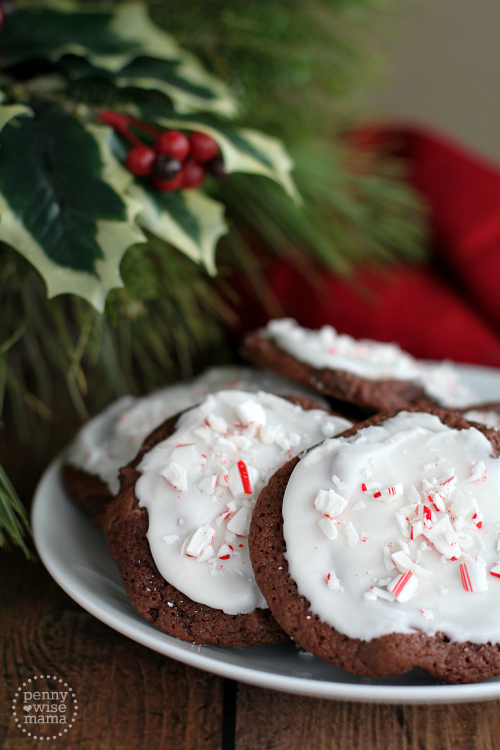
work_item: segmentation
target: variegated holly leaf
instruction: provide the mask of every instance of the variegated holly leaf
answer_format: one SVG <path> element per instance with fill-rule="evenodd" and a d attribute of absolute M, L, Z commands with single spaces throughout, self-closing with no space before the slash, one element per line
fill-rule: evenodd
<path fill-rule="evenodd" d="M 74 63 L 66 69 L 77 77 L 107 75 L 117 79 L 117 85 L 157 88 L 167 94 L 180 112 L 204 110 L 231 117 L 237 113 L 236 102 L 223 82 L 206 71 L 192 54 L 182 50 L 173 38 L 150 21 L 145 3 L 135 2 L 123 3 L 110 10 L 88 9 L 84 6 L 69 2 L 38 2 L 32 6 L 20 8 L 16 16 L 2 31 L 0 38 L 0 52 L 3 68 L 25 59 L 47 58 L 55 62 L 66 56 L 75 56 L 87 61 L 87 65 Z"/>
<path fill-rule="evenodd" d="M 140 206 L 122 193 L 131 179 L 112 154 L 109 146 L 110 130 L 96 125 L 91 130 L 75 118 L 57 109 L 44 105 L 35 105 L 33 118 L 23 118 L 5 126 L 0 136 L 0 239 L 11 245 L 33 263 L 45 279 L 49 298 L 62 293 L 73 293 L 85 298 L 99 310 L 103 311 L 107 293 L 112 287 L 123 286 L 119 272 L 119 265 L 125 251 L 131 245 L 144 240 L 144 235 L 134 222 Z"/>
<path fill-rule="evenodd" d="M 253 130 L 230 128 L 216 121 L 200 116 L 187 115 L 170 118 L 160 117 L 153 117 L 154 121 L 169 129 L 176 128 L 203 132 L 211 136 L 219 145 L 224 161 L 224 167 L 227 173 L 241 172 L 264 175 L 281 185 L 288 194 L 297 204 L 301 204 L 301 199 L 290 173 L 294 165 L 282 142 L 278 139 Z"/>
<path fill-rule="evenodd" d="M 33 114 L 32 110 L 28 107 L 24 105 L 16 104 L 14 105 L 0 105 L 0 131 L 12 120 L 17 117 L 22 116 L 32 116 Z"/>
<path fill-rule="evenodd" d="M 138 222 L 146 230 L 159 237 L 183 252 L 194 261 L 203 264 L 211 275 L 216 275 L 215 250 L 219 238 L 229 230 L 223 218 L 225 206 L 196 190 L 186 190 L 174 192 L 160 192 L 136 182 L 129 186 L 127 193 L 143 206 L 138 216 Z"/>

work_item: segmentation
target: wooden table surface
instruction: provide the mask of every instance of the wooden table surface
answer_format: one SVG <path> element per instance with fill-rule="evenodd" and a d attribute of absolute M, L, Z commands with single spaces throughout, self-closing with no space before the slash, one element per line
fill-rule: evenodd
<path fill-rule="evenodd" d="M 375 705 L 313 699 L 279 693 L 225 680 L 169 659 L 123 637 L 87 613 L 57 586 L 40 563 L 27 562 L 21 553 L 0 551 L 0 643 L 3 678 L 0 684 L 0 747 L 4 750 L 29 750 L 48 744 L 23 735 L 13 718 L 12 701 L 19 683 L 38 674 L 56 675 L 69 683 L 78 697 L 79 711 L 74 725 L 66 735 L 50 742 L 52 747 L 85 750 L 345 750 L 489 750 L 500 747 L 500 701 L 434 706 Z M 42 467 L 34 452 L 1 439 L 0 457 L 27 506 Z"/>

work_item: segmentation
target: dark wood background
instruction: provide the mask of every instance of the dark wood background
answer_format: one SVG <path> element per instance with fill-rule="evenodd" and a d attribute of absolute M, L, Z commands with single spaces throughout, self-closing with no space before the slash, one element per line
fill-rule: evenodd
<path fill-rule="evenodd" d="M 164 657 L 122 636 L 88 614 L 59 588 L 40 563 L 27 562 L 21 552 L 0 552 L 0 648 L 2 676 L 0 687 L 0 747 L 4 750 L 30 750 L 47 744 L 23 735 L 13 720 L 11 704 L 18 682 L 41 673 L 57 674 L 73 686 L 79 701 L 79 715 L 74 726 L 65 737 L 50 742 L 53 747 L 87 750 L 348 750 L 491 750 L 500 747 L 500 702 L 429 706 L 410 706 L 362 704 L 304 698 L 227 681 Z M 0 439 L 0 456 L 24 501 L 28 506 L 37 480 L 47 460 L 4 434 Z"/>

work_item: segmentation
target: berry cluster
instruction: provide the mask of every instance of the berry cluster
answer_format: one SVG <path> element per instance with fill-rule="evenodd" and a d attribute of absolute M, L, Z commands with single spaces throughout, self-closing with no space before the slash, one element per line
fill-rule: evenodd
<path fill-rule="evenodd" d="M 101 112 L 99 119 L 112 127 L 131 142 L 133 146 L 128 153 L 126 160 L 127 169 L 136 176 L 149 176 L 154 189 L 171 192 L 181 188 L 188 189 L 200 188 L 208 171 L 216 180 L 224 180 L 227 176 L 217 143 L 209 136 L 201 132 L 193 132 L 188 136 L 177 130 L 160 132 L 146 123 L 125 115 L 106 110 Z M 151 146 L 145 145 L 130 129 L 131 125 L 147 134 L 155 141 Z"/>

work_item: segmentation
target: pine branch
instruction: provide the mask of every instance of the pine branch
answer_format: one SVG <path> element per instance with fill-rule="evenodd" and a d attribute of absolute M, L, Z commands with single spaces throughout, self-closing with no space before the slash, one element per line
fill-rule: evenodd
<path fill-rule="evenodd" d="M 11 544 L 21 548 L 27 558 L 33 560 L 37 560 L 36 556 L 28 547 L 25 541 L 25 537 L 31 537 L 32 535 L 24 507 L 3 469 L 0 464 L 0 546 L 10 550 Z"/>

